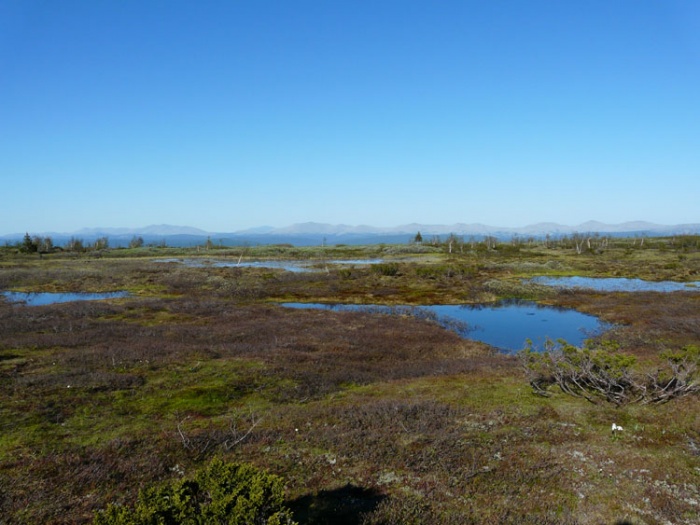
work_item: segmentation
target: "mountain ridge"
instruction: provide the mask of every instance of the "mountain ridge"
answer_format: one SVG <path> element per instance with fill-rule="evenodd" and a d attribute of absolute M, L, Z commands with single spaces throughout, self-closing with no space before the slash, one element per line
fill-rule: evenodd
<path fill-rule="evenodd" d="M 225 232 L 208 231 L 190 226 L 180 226 L 164 224 L 141 227 L 99 227 L 85 228 L 72 232 L 29 232 L 33 235 L 84 236 L 126 236 L 133 235 L 172 236 L 178 235 L 195 236 L 235 236 L 256 235 L 260 236 L 311 235 L 380 235 L 415 234 L 419 232 L 423 235 L 483 235 L 502 234 L 535 235 L 585 233 L 615 233 L 642 232 L 662 234 L 700 233 L 700 223 L 691 223 L 666 225 L 642 221 L 630 221 L 612 224 L 591 220 L 577 225 L 569 225 L 551 222 L 540 222 L 520 227 L 487 225 L 482 223 L 433 224 L 415 223 L 386 227 L 309 222 L 297 223 L 282 227 L 262 226 Z M 25 233 L 0 235 L 0 239 L 17 238 Z"/>
<path fill-rule="evenodd" d="M 116 235 L 141 235 L 145 234 L 156 235 L 208 235 L 209 232 L 195 227 L 187 226 L 180 226 L 161 224 L 137 228 L 119 227 L 102 227 L 84 228 L 72 233 L 76 235 L 93 235 L 97 234 Z"/>
<path fill-rule="evenodd" d="M 343 224 L 334 224 L 309 222 L 293 224 L 282 228 L 271 228 L 264 233 L 277 235 L 288 234 L 331 234 L 336 235 L 359 234 L 414 234 L 420 231 L 422 235 L 429 234 L 485 235 L 499 233 L 506 233 L 530 235 L 585 233 L 610 233 L 643 232 L 665 233 L 670 232 L 700 232 L 700 223 L 665 225 L 642 221 L 631 221 L 615 224 L 610 224 L 592 220 L 574 226 L 550 222 L 537 223 L 521 227 L 503 226 L 495 226 L 478 223 L 455 223 L 450 225 L 413 223 L 390 227 L 380 227 L 364 225 L 354 226 Z M 234 234 L 239 232 L 230 232 Z"/>

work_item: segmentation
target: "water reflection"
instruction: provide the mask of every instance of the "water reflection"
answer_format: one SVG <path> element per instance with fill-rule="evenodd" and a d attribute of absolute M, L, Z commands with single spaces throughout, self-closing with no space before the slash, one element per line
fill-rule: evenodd
<path fill-rule="evenodd" d="M 486 343 L 508 353 L 516 352 L 524 348 L 528 339 L 532 341 L 534 347 L 542 349 L 547 339 L 564 339 L 573 345 L 581 345 L 588 338 L 609 329 L 610 325 L 593 316 L 570 309 L 541 305 L 531 302 L 516 300 L 507 300 L 496 303 L 475 305 L 433 305 L 417 307 L 405 306 L 360 305 L 308 303 L 282 303 L 284 307 L 361 311 L 366 311 L 387 314 L 411 315 L 436 322 L 466 338 Z"/>
<path fill-rule="evenodd" d="M 383 262 L 382 259 L 327 260 L 329 261 L 319 260 L 265 261 L 246 261 L 211 259 L 183 259 L 172 258 L 168 259 L 158 259 L 153 262 L 166 263 L 178 263 L 188 267 L 222 267 L 259 268 L 280 269 L 286 271 L 297 273 L 318 271 L 323 269 L 330 265 L 352 265 L 362 266 L 376 264 Z"/>
<path fill-rule="evenodd" d="M 57 293 L 39 292 L 35 293 L 31 292 L 14 292 L 6 291 L 0 293 L 8 301 L 12 303 L 20 303 L 27 306 L 37 306 L 78 301 L 88 301 L 108 299 L 121 298 L 129 296 L 128 292 L 84 293 Z"/>

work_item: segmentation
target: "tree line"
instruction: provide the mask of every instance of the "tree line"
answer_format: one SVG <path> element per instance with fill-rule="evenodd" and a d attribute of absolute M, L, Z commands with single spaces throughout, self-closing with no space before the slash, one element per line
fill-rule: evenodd
<path fill-rule="evenodd" d="M 480 237 L 471 236 L 467 239 L 463 236 L 452 233 L 443 238 L 439 235 L 432 235 L 427 238 L 419 232 L 408 242 L 412 244 L 423 245 L 443 248 L 448 253 L 480 252 L 487 251 L 517 252 L 522 248 L 569 249 L 580 255 L 586 253 L 601 253 L 612 248 L 621 248 L 629 250 L 640 249 L 651 249 L 688 251 L 700 249 L 700 235 L 688 234 L 677 235 L 669 237 L 649 237 L 642 235 L 627 237 L 622 237 L 593 233 L 573 233 L 569 235 L 520 236 L 515 234 L 508 238 L 501 238 L 491 235 L 487 235 Z"/>
<path fill-rule="evenodd" d="M 98 251 L 108 249 L 110 245 L 108 237 L 100 237 L 89 243 L 80 238 L 72 237 L 62 246 L 57 245 L 51 236 L 47 236 L 31 235 L 27 232 L 21 241 L 16 243 L 14 247 L 21 253 L 33 254 L 31 253 L 46 254 L 65 251 L 75 252 Z M 135 236 L 129 241 L 128 248 L 139 248 L 144 246 L 144 239 L 140 236 Z M 8 248 L 13 246 L 8 244 Z"/>

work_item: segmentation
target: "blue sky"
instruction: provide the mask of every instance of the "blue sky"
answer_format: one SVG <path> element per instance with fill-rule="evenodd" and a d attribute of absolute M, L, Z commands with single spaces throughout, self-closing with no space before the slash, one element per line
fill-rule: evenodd
<path fill-rule="evenodd" d="M 373 1 L 313 0 L 179 1 L 76 1 L 0 0 L 0 233 L 62 231 L 99 226 L 191 225 L 210 231 L 231 231 L 261 225 L 283 226 L 305 221 L 391 226 L 413 222 L 449 224 L 459 222 L 517 227 L 549 220 L 574 225 L 592 219 L 613 223 L 642 219 L 667 225 L 700 221 L 700 3 L 693 0 Z"/>

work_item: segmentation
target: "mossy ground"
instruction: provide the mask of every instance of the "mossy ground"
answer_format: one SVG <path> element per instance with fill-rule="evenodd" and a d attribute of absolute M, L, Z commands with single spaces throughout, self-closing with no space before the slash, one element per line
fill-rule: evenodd
<path fill-rule="evenodd" d="M 130 298 L 27 308 L 0 303 L 0 514 L 7 523 L 90 523 L 94 511 L 112 502 L 133 503 L 140 486 L 189 473 L 216 455 L 265 467 L 287 479 L 288 502 L 302 523 L 673 523 L 697 523 L 700 519 L 700 410 L 693 396 L 657 406 L 593 404 L 558 393 L 547 399 L 533 395 L 517 360 L 418 319 L 362 313 L 283 309 L 274 303 L 280 300 L 404 304 L 475 302 L 503 297 L 521 297 L 580 309 L 618 324 L 612 336 L 649 366 L 662 349 L 700 341 L 700 293 L 618 293 L 566 292 L 523 284 L 521 279 L 535 275 L 625 276 L 655 279 L 698 280 L 700 253 L 674 242 L 630 239 L 601 250 L 578 254 L 571 248 L 535 245 L 497 250 L 470 249 L 449 254 L 444 247 L 408 246 L 219 249 L 210 251 L 147 249 L 106 251 L 101 256 L 58 254 L 38 258 L 4 252 L 0 256 L 0 289 L 43 291 L 131 291 Z M 157 261 L 170 256 L 237 257 L 317 260 L 323 271 L 297 274 L 262 268 L 191 267 Z M 380 257 L 393 266 L 333 266 L 329 260 Z M 625 430 L 612 435 L 611 423 L 620 424 Z"/>

